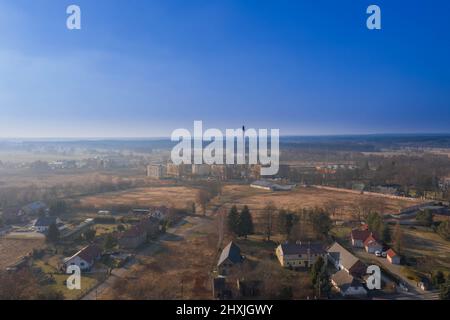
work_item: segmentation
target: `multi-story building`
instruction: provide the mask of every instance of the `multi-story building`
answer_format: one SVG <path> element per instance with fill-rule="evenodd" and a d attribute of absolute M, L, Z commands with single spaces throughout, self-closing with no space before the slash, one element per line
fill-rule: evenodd
<path fill-rule="evenodd" d="M 166 175 L 169 177 L 181 178 L 181 177 L 192 174 L 192 165 L 186 164 L 182 164 L 178 165 L 171 163 L 167 163 L 166 170 Z"/>
<path fill-rule="evenodd" d="M 291 244 L 287 243 L 279 245 L 276 249 L 276 255 L 281 265 L 281 266 L 289 268 L 289 267 L 296 268 L 308 268 L 312 266 L 320 256 L 326 261 L 327 257 L 327 253 L 325 249 L 322 244 L 317 244 L 305 243 L 297 242 L 299 243 Z"/>
<path fill-rule="evenodd" d="M 166 167 L 162 165 L 158 164 L 152 164 L 147 166 L 147 177 L 149 177 L 155 179 L 160 179 L 166 176 Z"/>
<path fill-rule="evenodd" d="M 210 165 L 206 164 L 193 164 L 192 167 L 192 173 L 193 175 L 202 176 L 206 176 L 210 175 L 211 171 L 211 169 Z"/>
<path fill-rule="evenodd" d="M 212 176 L 220 180 L 227 180 L 229 177 L 229 170 L 228 170 L 226 165 L 219 165 L 215 164 L 217 165 L 211 165 L 211 176 Z"/>

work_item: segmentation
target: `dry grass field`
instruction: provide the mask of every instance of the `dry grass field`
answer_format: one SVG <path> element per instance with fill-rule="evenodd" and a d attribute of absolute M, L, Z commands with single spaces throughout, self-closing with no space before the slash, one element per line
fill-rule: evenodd
<path fill-rule="evenodd" d="M 185 224 L 177 228 L 175 233 L 169 233 L 165 235 L 158 241 L 153 243 L 137 254 L 138 263 L 134 265 L 128 270 L 127 275 L 120 280 L 116 281 L 114 287 L 107 290 L 101 295 L 100 299 L 211 299 L 210 272 L 217 258 L 217 222 L 211 218 L 189 217 Z"/>
<path fill-rule="evenodd" d="M 425 271 L 435 271 L 440 268 L 444 271 L 450 272 L 450 242 L 443 239 L 433 231 L 418 227 L 419 228 L 411 228 L 405 227 L 402 228 L 404 236 L 404 242 L 403 240 L 405 254 L 410 257 L 413 257 L 420 260 L 419 265 L 419 269 L 423 269 Z"/>
<path fill-rule="evenodd" d="M 273 192 L 262 190 L 254 189 L 247 186 L 233 185 L 224 187 L 221 201 L 228 206 L 235 204 L 238 206 L 248 205 L 251 211 L 257 212 L 264 208 L 268 202 L 273 202 L 279 208 L 294 210 L 305 208 L 323 207 L 329 201 L 334 201 L 338 209 L 339 217 L 343 218 L 348 217 L 350 212 L 352 212 L 354 204 L 362 200 L 367 199 L 376 200 L 377 198 L 385 203 L 386 212 L 396 212 L 401 209 L 421 202 L 416 201 L 392 199 L 370 195 L 363 195 L 338 191 L 333 191 L 314 188 L 305 188 L 299 187 L 290 192 Z"/>
<path fill-rule="evenodd" d="M 129 206 L 144 207 L 164 205 L 180 208 L 186 208 L 187 203 L 195 201 L 196 195 L 196 189 L 188 187 L 177 186 L 169 187 L 171 186 L 163 187 L 150 187 L 134 189 L 125 191 L 105 193 L 97 195 L 84 197 L 80 199 L 80 206 L 87 208 L 94 208 L 98 209 L 115 207 L 120 206 Z"/>
<path fill-rule="evenodd" d="M 27 239 L 14 239 L 0 238 L 0 271 L 11 265 L 15 263 L 34 249 L 43 248 L 45 240 L 41 239 L 25 240 Z"/>

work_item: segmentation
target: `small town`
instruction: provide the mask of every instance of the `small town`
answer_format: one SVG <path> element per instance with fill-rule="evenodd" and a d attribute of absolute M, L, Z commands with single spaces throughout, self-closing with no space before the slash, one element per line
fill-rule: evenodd
<path fill-rule="evenodd" d="M 450 297 L 450 30 L 450 1 L 374 1 L 242 0 L 60 1 L 0 0 L 0 308 L 14 317 L 35 317 L 37 313 L 60 318 L 68 315 L 125 318 L 138 313 L 146 317 L 207 319 L 320 317 L 333 319 L 354 316 L 367 316 L 408 318 L 421 312 L 447 314 Z"/>
<path fill-rule="evenodd" d="M 38 284 L 37 294 L 42 297 L 64 299 L 133 299 L 144 290 L 150 299 L 209 299 L 222 300 L 245 299 L 415 299 L 432 300 L 441 298 L 449 275 L 448 262 L 450 208 L 445 198 L 448 193 L 448 180 L 441 179 L 434 194 L 408 188 L 408 195 L 401 184 L 374 185 L 361 183 L 346 184 L 349 188 L 334 186 L 343 172 L 362 172 L 360 163 L 300 165 L 281 164 L 278 175 L 270 179 L 262 178 L 259 165 L 177 165 L 152 162 L 140 170 L 140 181 L 126 182 L 107 178 L 99 189 L 68 196 L 79 188 L 84 189 L 87 183 L 66 191 L 64 186 L 48 190 L 41 199 L 18 207 L 10 207 L 1 211 L 0 247 L 3 284 L 20 277 Z M 76 170 L 83 173 L 101 169 L 64 165 L 57 168 L 50 166 L 36 171 L 23 164 L 18 170 L 30 170 L 39 176 L 55 176 Z M 81 290 L 68 290 L 68 269 L 76 265 L 81 271 Z M 380 287 L 371 290 L 369 266 L 379 266 Z M 176 272 L 176 276 L 165 279 L 162 273 Z M 136 170 L 130 161 L 129 168 L 120 170 Z M 2 290 L 9 295 L 6 284 Z M 116 172 L 117 168 L 103 169 Z M 173 271 L 166 270 L 172 264 Z M 48 192 L 53 192 L 54 201 Z"/>

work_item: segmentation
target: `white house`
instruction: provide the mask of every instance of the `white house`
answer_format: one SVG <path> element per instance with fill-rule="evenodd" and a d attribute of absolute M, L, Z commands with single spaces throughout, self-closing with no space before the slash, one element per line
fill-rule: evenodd
<path fill-rule="evenodd" d="M 64 264 L 65 268 L 72 265 L 75 265 L 79 267 L 81 271 L 86 271 L 90 270 L 95 263 L 100 257 L 101 253 L 101 249 L 94 245 L 89 245 L 76 253 L 72 256 L 68 258 L 64 259 Z"/>
<path fill-rule="evenodd" d="M 59 230 L 62 226 L 62 222 L 59 218 L 55 217 L 51 217 L 45 216 L 47 217 L 40 217 L 34 222 L 33 227 L 35 231 L 42 233 L 46 233 L 51 225 L 54 224 L 58 227 Z"/>

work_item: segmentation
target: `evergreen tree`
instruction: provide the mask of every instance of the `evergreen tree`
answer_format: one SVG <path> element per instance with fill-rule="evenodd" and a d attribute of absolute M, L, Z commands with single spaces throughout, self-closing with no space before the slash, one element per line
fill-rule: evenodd
<path fill-rule="evenodd" d="M 385 223 L 382 224 L 381 236 L 381 240 L 387 243 L 390 243 L 391 241 L 391 234 L 388 225 Z"/>
<path fill-rule="evenodd" d="M 238 235 L 247 238 L 247 236 L 253 233 L 254 228 L 251 214 L 249 208 L 245 205 L 239 216 L 238 223 Z"/>
<path fill-rule="evenodd" d="M 324 296 L 328 296 L 331 289 L 330 280 L 326 269 L 327 267 L 326 263 L 322 257 L 319 257 L 316 261 L 311 270 L 311 277 L 312 283 L 314 287 L 317 291 L 317 295 L 320 297 Z"/>
<path fill-rule="evenodd" d="M 50 225 L 46 236 L 47 241 L 52 243 L 56 243 L 59 239 L 60 234 L 56 224 L 54 223 Z"/>
<path fill-rule="evenodd" d="M 440 286 L 446 282 L 445 276 L 444 275 L 442 271 L 438 271 L 433 275 L 432 279 L 432 283 L 435 288 L 440 288 Z"/>
<path fill-rule="evenodd" d="M 228 213 L 227 222 L 229 232 L 233 233 L 234 235 L 238 235 L 239 232 L 238 229 L 239 214 L 236 206 L 234 204 Z"/>

